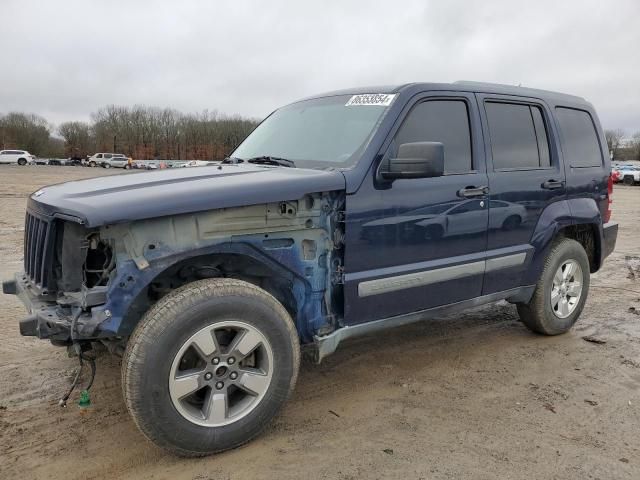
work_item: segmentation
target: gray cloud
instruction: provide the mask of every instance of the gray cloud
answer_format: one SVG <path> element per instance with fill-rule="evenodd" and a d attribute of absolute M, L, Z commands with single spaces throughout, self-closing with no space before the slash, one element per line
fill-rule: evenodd
<path fill-rule="evenodd" d="M 73 119 L 88 119 L 89 113 L 107 104 L 170 106 L 185 111 L 213 110 L 262 117 L 281 104 L 319 92 L 353 86 L 465 79 L 509 83 L 562 91 L 584 96 L 594 103 L 605 127 L 640 130 L 640 28 L 640 4 L 637 0 L 601 1 L 450 1 L 324 2 L 276 1 L 115 1 L 107 2 L 87 1 L 43 2 L 27 0 L 3 0 L 0 37 L 3 65 L 0 74 L 0 112 L 15 110 L 39 113 L 55 123 Z"/>

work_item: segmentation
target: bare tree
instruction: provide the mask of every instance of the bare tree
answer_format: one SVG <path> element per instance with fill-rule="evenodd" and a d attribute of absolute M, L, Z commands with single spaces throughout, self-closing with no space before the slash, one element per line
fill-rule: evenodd
<path fill-rule="evenodd" d="M 31 153 L 40 156 L 49 155 L 51 127 L 45 119 L 37 115 L 13 112 L 1 117 L 0 118 L 0 140 L 2 149 L 11 148 L 21 148 L 27 150 Z"/>
<path fill-rule="evenodd" d="M 89 154 L 91 149 L 91 131 L 90 126 L 84 122 L 71 121 L 73 122 L 66 122 L 59 125 L 58 130 L 59 135 L 64 139 L 64 150 L 67 155 L 73 157 L 83 157 Z"/>
<path fill-rule="evenodd" d="M 640 160 L 640 130 L 632 135 L 631 142 L 630 140 L 629 145 L 632 150 L 633 155 L 635 160 Z"/>
<path fill-rule="evenodd" d="M 208 160 L 221 159 L 243 140 L 257 124 L 256 120 L 236 116 L 230 117 L 206 110 L 196 114 L 184 114 L 173 109 L 141 106 L 127 107 L 109 105 L 91 114 L 91 123 L 81 122 L 64 122 L 56 129 L 62 140 L 50 136 L 52 129 L 44 118 L 20 113 L 12 113 L 0 118 L 0 147 L 5 148 L 24 148 L 37 155 L 58 156 L 84 156 L 98 151 L 120 153 L 139 159 L 195 159 Z"/>
<path fill-rule="evenodd" d="M 605 135 L 609 151 L 613 158 L 616 158 L 618 151 L 622 144 L 625 134 L 624 130 L 620 129 L 615 129 L 613 130 L 605 130 Z"/>

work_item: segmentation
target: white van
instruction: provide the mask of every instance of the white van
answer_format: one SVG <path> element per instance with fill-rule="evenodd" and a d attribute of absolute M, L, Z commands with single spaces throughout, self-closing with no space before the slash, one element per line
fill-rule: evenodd
<path fill-rule="evenodd" d="M 21 150 L 2 150 L 0 153 L 0 164 L 17 164 L 22 166 L 33 163 L 36 157 L 32 155 L 27 151 Z"/>

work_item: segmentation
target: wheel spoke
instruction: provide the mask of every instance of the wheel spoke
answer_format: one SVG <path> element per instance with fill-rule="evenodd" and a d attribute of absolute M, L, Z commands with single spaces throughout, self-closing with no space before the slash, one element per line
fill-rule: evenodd
<path fill-rule="evenodd" d="M 214 339 L 214 334 L 212 330 L 202 330 L 195 335 L 192 340 L 193 344 L 200 354 L 206 358 L 210 356 L 218 350 L 216 343 Z"/>
<path fill-rule="evenodd" d="M 193 393 L 198 390 L 201 386 L 201 380 L 200 382 L 201 374 L 199 373 L 192 373 L 184 375 L 178 377 L 173 380 L 172 390 L 175 396 L 179 398 L 183 398 Z"/>
<path fill-rule="evenodd" d="M 561 298 L 560 292 L 558 288 L 554 288 L 551 293 L 551 303 L 554 309 L 555 309 L 559 302 Z"/>
<path fill-rule="evenodd" d="M 569 262 L 565 264 L 565 267 L 562 276 L 565 281 L 567 281 L 572 277 L 575 270 L 575 266 L 573 262 Z"/>
<path fill-rule="evenodd" d="M 569 305 L 567 299 L 563 299 L 559 301 L 558 306 L 558 312 L 561 316 L 565 316 L 568 315 L 569 311 Z"/>
<path fill-rule="evenodd" d="M 233 344 L 229 350 L 231 354 L 238 356 L 237 361 L 247 356 L 256 349 L 261 342 L 261 338 L 257 332 L 250 330 L 245 330 L 238 339 L 235 339 Z"/>
<path fill-rule="evenodd" d="M 227 395 L 221 392 L 215 393 L 212 390 L 208 397 L 206 407 L 204 414 L 207 421 L 217 423 L 221 423 L 226 420 L 228 407 L 227 402 Z"/>
<path fill-rule="evenodd" d="M 563 280 L 563 276 L 562 265 L 556 272 L 554 276 L 553 282 L 554 286 L 558 287 L 562 284 Z"/>
<path fill-rule="evenodd" d="M 242 389 L 253 395 L 260 395 L 266 390 L 269 384 L 269 377 L 257 371 L 243 370 L 240 378 L 238 384 Z"/>
<path fill-rule="evenodd" d="M 582 287 L 581 283 L 577 282 L 573 282 L 568 285 L 567 292 L 567 294 L 573 297 L 576 297 L 580 295 Z"/>

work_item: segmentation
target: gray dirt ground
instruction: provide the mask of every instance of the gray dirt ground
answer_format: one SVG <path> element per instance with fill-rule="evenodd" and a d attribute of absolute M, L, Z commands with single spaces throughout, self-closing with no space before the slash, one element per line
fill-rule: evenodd
<path fill-rule="evenodd" d="M 280 415 L 257 440 L 237 450 L 204 459 L 186 460 L 169 456 L 146 441 L 129 418 L 120 393 L 119 358 L 100 357 L 90 412 L 82 416 L 77 406 L 77 391 L 65 410 L 57 406 L 57 400 L 68 387 L 77 362 L 45 341 L 20 336 L 16 324 L 25 312 L 15 297 L 0 294 L 0 478 L 111 479 L 115 478 L 230 479 L 287 478 L 519 479 L 532 478 L 585 479 L 640 478 L 640 275 L 632 279 L 624 255 L 640 255 L 640 187 L 615 187 L 614 219 L 620 223 L 617 251 L 593 279 L 590 298 L 579 322 L 569 334 L 551 338 L 531 334 L 518 322 L 514 306 L 503 304 L 479 308 L 459 316 L 425 322 L 345 344 L 320 366 L 304 365 L 293 397 Z M 0 277 L 6 278 L 21 267 L 23 223 L 27 195 L 42 185 L 123 171 L 66 167 L 4 167 L 0 168 Z M 590 335 L 607 342 L 599 345 L 581 338 Z"/>

